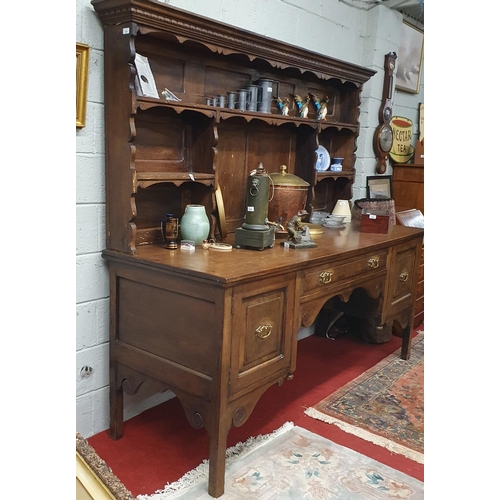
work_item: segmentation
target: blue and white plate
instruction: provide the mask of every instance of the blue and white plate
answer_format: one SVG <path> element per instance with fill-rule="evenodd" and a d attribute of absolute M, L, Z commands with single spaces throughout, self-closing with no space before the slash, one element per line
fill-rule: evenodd
<path fill-rule="evenodd" d="M 331 160 L 330 156 L 326 148 L 320 145 L 317 149 L 316 151 L 317 157 L 315 168 L 317 171 L 325 171 L 329 169 Z"/>

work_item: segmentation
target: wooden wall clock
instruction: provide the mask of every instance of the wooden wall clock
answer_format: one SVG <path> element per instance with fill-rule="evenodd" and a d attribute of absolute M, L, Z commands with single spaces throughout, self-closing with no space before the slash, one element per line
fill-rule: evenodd
<path fill-rule="evenodd" d="M 376 173 L 382 174 L 385 173 L 387 166 L 387 157 L 392 146 L 393 142 L 393 134 L 390 122 L 392 115 L 392 101 L 393 75 L 395 67 L 395 63 L 397 56 L 394 51 L 385 55 L 384 69 L 385 71 L 384 79 L 382 101 L 379 113 L 379 126 L 376 128 L 374 136 L 374 149 L 377 161 L 376 168 Z"/>

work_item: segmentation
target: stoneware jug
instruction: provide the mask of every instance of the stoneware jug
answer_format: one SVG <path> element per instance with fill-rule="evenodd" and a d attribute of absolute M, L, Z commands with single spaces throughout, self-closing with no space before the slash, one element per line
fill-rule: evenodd
<path fill-rule="evenodd" d="M 180 228 L 182 239 L 190 240 L 194 241 L 195 245 L 198 246 L 202 244 L 203 240 L 207 239 L 210 231 L 210 225 L 209 220 L 203 205 L 192 204 L 188 204 L 182 217 L 180 223 Z"/>

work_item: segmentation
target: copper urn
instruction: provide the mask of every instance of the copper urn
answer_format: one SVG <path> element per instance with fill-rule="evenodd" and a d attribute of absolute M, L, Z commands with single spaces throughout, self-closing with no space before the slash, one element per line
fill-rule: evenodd
<path fill-rule="evenodd" d="M 286 172 L 286 165 L 280 165 L 280 172 L 270 173 L 271 183 L 270 191 L 271 193 L 271 200 L 269 201 L 268 216 L 269 221 L 274 222 L 278 222 L 285 228 L 287 221 L 299 213 L 299 211 L 304 210 L 306 205 L 308 190 L 310 184 L 299 177 Z"/>

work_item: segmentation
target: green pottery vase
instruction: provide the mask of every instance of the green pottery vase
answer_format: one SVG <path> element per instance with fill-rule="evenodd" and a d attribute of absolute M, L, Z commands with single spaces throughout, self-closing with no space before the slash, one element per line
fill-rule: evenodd
<path fill-rule="evenodd" d="M 194 241 L 196 246 L 202 245 L 203 240 L 207 239 L 210 229 L 210 224 L 204 205 L 188 204 L 182 217 L 180 223 L 180 228 L 182 239 Z"/>

